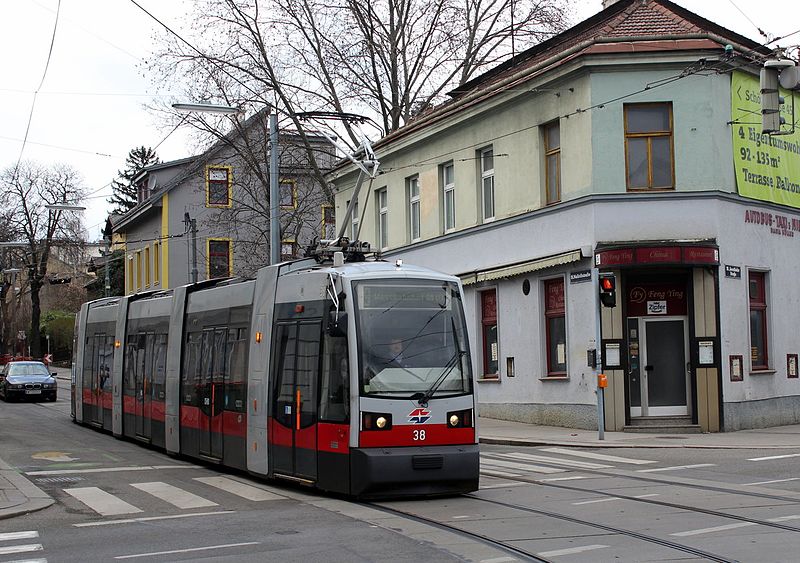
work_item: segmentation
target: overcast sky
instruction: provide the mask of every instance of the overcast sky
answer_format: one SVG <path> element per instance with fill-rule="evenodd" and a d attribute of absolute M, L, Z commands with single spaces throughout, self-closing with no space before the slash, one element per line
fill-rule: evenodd
<path fill-rule="evenodd" d="M 157 24 L 129 0 L 61 0 L 60 14 L 49 65 L 45 74 L 58 0 L 3 0 L 3 15 L 0 19 L 0 49 L 3 65 L 0 87 L 0 170 L 14 165 L 20 157 L 47 165 L 58 162 L 68 163 L 83 175 L 87 192 L 85 222 L 91 239 L 97 239 L 109 208 L 105 200 L 111 193 L 110 183 L 124 164 L 128 151 L 135 146 L 157 146 L 170 131 L 160 129 L 142 105 L 152 101 L 157 92 L 144 72 L 143 61 L 151 54 L 150 46 Z M 677 0 L 678 4 L 726 27 L 758 41 L 764 41 L 756 27 L 780 37 L 800 29 L 800 2 L 789 0 Z M 188 0 L 136 0 L 146 9 L 175 30 L 183 32 Z M 178 130 L 159 146 L 157 151 L 162 161 L 182 158 L 194 153 L 186 131 Z M 575 0 L 576 23 L 601 10 L 601 0 Z M 794 45 L 800 42 L 799 33 L 791 38 Z M 30 115 L 27 143 L 22 147 Z M 169 96 L 171 92 L 158 92 L 162 96 Z"/>

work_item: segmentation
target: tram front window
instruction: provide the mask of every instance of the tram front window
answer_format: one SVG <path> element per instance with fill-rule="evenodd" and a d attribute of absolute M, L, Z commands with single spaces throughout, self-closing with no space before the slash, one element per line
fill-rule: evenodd
<path fill-rule="evenodd" d="M 456 284 L 441 281 L 416 279 L 412 280 L 391 279 L 354 282 L 354 288 L 359 359 L 360 386 L 362 395 L 398 398 L 426 398 L 471 393 L 472 385 L 462 302 Z"/>

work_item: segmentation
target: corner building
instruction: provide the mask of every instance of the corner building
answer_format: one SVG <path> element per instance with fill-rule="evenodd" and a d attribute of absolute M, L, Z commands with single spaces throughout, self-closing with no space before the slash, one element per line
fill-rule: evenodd
<path fill-rule="evenodd" d="M 617 431 L 648 426 L 657 430 L 727 431 L 800 422 L 799 335 L 800 282 L 800 191 L 800 134 L 761 135 L 758 73 L 770 50 L 666 0 L 624 0 L 454 90 L 449 101 L 423 114 L 374 145 L 384 173 L 360 197 L 350 233 L 379 246 L 385 256 L 459 275 L 464 283 L 474 366 L 479 376 L 479 403 L 482 416 L 533 423 L 588 429 L 597 428 L 595 381 L 586 350 L 595 347 L 596 297 L 590 280 L 592 267 L 616 276 L 617 305 L 601 311 L 603 370 L 610 382 L 605 394 L 605 429 Z M 338 218 L 352 199 L 356 172 L 345 162 L 333 171 Z M 784 91 L 788 113 L 800 95 Z"/>

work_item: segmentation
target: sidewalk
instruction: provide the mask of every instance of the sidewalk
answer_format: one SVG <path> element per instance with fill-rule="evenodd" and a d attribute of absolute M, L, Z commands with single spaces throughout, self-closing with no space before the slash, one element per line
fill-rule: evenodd
<path fill-rule="evenodd" d="M 649 434 L 614 432 L 605 432 L 603 441 L 599 440 L 598 432 L 512 422 L 479 417 L 478 428 L 481 443 L 519 446 L 523 447 L 545 445 L 572 447 L 657 448 L 762 449 L 795 449 L 800 451 L 800 425 L 795 425 L 725 433 L 691 434 Z M 0 459 L 0 520 L 42 509 L 54 504 L 54 500 L 16 470 Z"/>
<path fill-rule="evenodd" d="M 480 443 L 523 446 L 554 445 L 572 447 L 658 448 L 754 449 L 785 448 L 792 448 L 800 450 L 800 425 L 795 425 L 731 432 L 692 434 L 636 433 L 614 432 L 604 432 L 604 440 L 600 440 L 596 430 L 581 430 L 528 424 L 478 417 L 478 429 Z"/>

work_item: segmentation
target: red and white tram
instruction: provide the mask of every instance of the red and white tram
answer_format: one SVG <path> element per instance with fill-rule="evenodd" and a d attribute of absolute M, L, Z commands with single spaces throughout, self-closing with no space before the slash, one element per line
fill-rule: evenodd
<path fill-rule="evenodd" d="M 359 261 L 345 262 L 340 251 L 323 260 L 313 258 L 261 268 L 255 279 L 212 280 L 173 289 L 98 300 L 84 304 L 76 321 L 76 342 L 73 369 L 73 414 L 75 421 L 165 449 L 168 453 L 215 462 L 270 478 L 288 479 L 328 491 L 358 496 L 445 494 L 470 491 L 478 488 L 479 458 L 475 420 L 474 385 L 463 306 L 463 293 L 458 278 L 415 267 L 372 260 L 349 251 Z"/>

